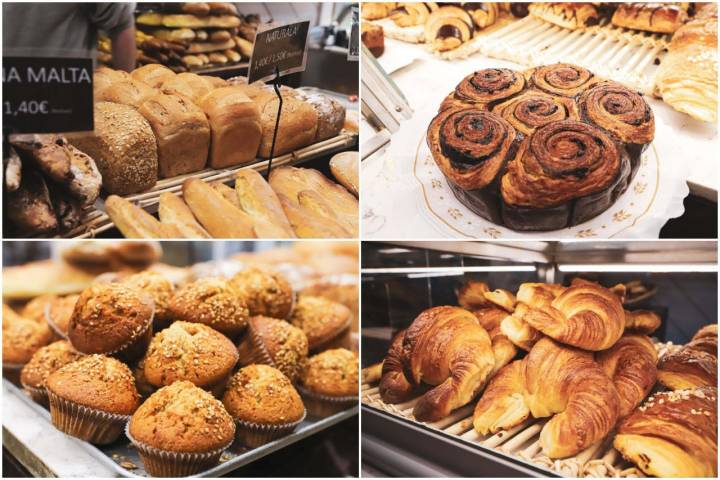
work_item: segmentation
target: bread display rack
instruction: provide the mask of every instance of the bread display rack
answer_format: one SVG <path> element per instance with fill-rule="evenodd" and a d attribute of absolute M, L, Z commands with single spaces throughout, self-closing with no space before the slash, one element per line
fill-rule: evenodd
<path fill-rule="evenodd" d="M 292 434 L 255 449 L 232 450 L 234 446 L 227 450 L 221 458 L 220 464 L 197 475 L 199 477 L 219 477 L 283 448 L 309 437 L 357 414 L 358 406 L 322 419 L 306 418 Z M 108 446 L 97 447 L 76 439 L 71 440 L 117 477 L 150 477 L 145 471 L 136 449 L 124 438 Z M 20 389 L 7 380 L 3 378 L 3 397 L 12 396 L 19 399 L 33 411 L 43 424 L 42 429 L 50 431 L 55 430 L 51 423 L 49 411 L 33 401 Z M 30 465 L 41 465 L 45 468 L 50 468 L 43 465 L 43 459 L 35 457 L 30 447 L 24 445 L 4 426 L 4 444 L 21 448 L 20 452 L 14 451 L 15 455 L 30 462 Z M 55 472 L 39 471 L 41 477 Z"/>

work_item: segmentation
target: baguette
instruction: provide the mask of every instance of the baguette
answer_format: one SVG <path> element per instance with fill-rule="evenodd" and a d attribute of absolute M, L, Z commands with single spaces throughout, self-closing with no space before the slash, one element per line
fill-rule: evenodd
<path fill-rule="evenodd" d="M 200 17 L 189 14 L 172 14 L 150 13 L 145 13 L 140 15 L 136 19 L 136 23 L 142 25 L 175 28 L 236 28 L 242 23 L 238 17 L 231 15 L 219 15 Z"/>
<path fill-rule="evenodd" d="M 237 195 L 234 189 L 225 184 L 221 182 L 212 184 L 212 187 L 222 195 L 226 199 L 239 209 L 242 209 Z"/>
<path fill-rule="evenodd" d="M 190 54 L 205 53 L 212 52 L 221 51 L 235 47 L 235 43 L 232 39 L 228 39 L 228 40 L 220 42 L 197 42 L 190 44 L 186 52 Z"/>
<path fill-rule="evenodd" d="M 192 212 L 185 202 L 177 196 L 168 192 L 163 192 L 159 198 L 159 217 L 162 224 L 175 226 L 182 236 L 186 238 L 211 238 L 209 234 L 197 221 Z"/>
<path fill-rule="evenodd" d="M 183 184 L 183 197 L 195 216 L 209 234 L 216 238 L 255 238 L 252 220 L 243 212 L 226 199 L 212 187 L 199 179 L 189 178 Z"/>
<path fill-rule="evenodd" d="M 257 220 L 262 219 L 261 225 L 256 226 L 256 233 L 263 238 L 291 238 L 295 237 L 293 229 L 285 214 L 282 206 L 277 196 L 271 187 L 257 171 L 249 169 L 244 169 L 237 173 L 235 185 L 236 196 L 243 211 Z"/>
<path fill-rule="evenodd" d="M 180 233 L 174 226 L 161 224 L 157 219 L 142 209 L 125 199 L 116 195 L 110 195 L 105 202 L 106 212 L 115 225 L 126 238 L 177 238 L 181 237 Z"/>
<path fill-rule="evenodd" d="M 318 215 L 282 194 L 278 193 L 278 198 L 298 238 L 348 238 L 352 235 L 338 224 Z"/>

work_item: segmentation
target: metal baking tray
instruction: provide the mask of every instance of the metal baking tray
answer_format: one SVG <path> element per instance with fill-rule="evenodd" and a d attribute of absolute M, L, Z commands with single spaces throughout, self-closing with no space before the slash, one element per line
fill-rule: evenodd
<path fill-rule="evenodd" d="M 234 444 L 223 453 L 220 464 L 194 476 L 199 477 L 217 477 L 223 475 L 332 426 L 344 420 L 357 415 L 359 409 L 357 405 L 349 409 L 326 418 L 307 417 L 292 434 L 257 448 L 247 449 Z M 151 477 L 144 469 L 137 451 L 123 435 L 119 440 L 110 445 L 104 446 L 95 446 L 87 442 L 78 442 L 82 447 L 101 463 L 111 469 L 122 477 Z M 52 428 L 49 411 L 35 402 L 19 388 L 3 377 L 3 384 L 11 393 L 19 397 L 26 403 Z M 130 470 L 118 465 L 120 461 L 133 463 L 138 468 Z"/>

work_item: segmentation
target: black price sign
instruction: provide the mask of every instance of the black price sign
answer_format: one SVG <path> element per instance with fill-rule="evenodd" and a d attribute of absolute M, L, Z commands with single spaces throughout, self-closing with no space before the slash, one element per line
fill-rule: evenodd
<path fill-rule="evenodd" d="M 307 37 L 309 29 L 309 20 L 280 26 L 266 25 L 260 27 L 256 34 L 248 75 L 248 83 L 268 80 L 275 77 L 277 67 L 281 75 L 305 71 L 307 55 Z"/>
<path fill-rule="evenodd" d="M 16 133 L 55 133 L 93 130 L 93 88 L 92 81 L 93 67 L 91 59 L 10 57 L 3 57 L 2 65 L 3 95 L 3 122 L 5 127 Z"/>
<path fill-rule="evenodd" d="M 359 40 L 360 36 L 359 27 L 359 8 L 356 6 L 352 6 L 352 15 L 351 30 L 349 42 L 348 53 L 347 59 L 350 61 L 359 61 Z"/>

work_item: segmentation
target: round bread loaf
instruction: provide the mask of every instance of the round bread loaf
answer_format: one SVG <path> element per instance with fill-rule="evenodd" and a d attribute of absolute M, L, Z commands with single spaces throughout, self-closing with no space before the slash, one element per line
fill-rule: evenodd
<path fill-rule="evenodd" d="M 133 107 L 112 102 L 100 102 L 95 104 L 94 115 L 94 132 L 86 132 L 69 135 L 69 139 L 74 146 L 94 159 L 103 179 L 103 187 L 108 193 L 122 195 L 144 191 L 154 186 L 157 180 L 158 162 L 156 141 L 150 125 Z"/>
<path fill-rule="evenodd" d="M 354 353 L 345 349 L 332 349 L 325 351 L 310 358 L 302 379 L 302 385 L 311 392 L 330 397 L 341 397 L 358 395 L 358 359 Z"/>
<path fill-rule="evenodd" d="M 21 375 L 21 382 L 24 386 L 34 388 L 43 388 L 47 377 L 54 372 L 64 366 L 82 357 L 82 355 L 73 349 L 68 341 L 61 340 L 43 347 L 36 351 L 29 362 L 24 366 Z"/>
<path fill-rule="evenodd" d="M 293 291 L 288 281 L 280 274 L 270 269 L 257 267 L 250 267 L 238 273 L 229 280 L 230 285 L 247 304 L 250 316 L 261 315 L 282 319 L 287 318 L 293 307 Z"/>
<path fill-rule="evenodd" d="M 48 376 L 46 380 L 46 387 L 48 391 L 63 400 L 104 412 L 125 415 L 130 415 L 136 410 L 140 402 L 134 379 L 130 370 L 125 364 L 115 359 L 101 355 L 89 355 L 62 367 Z"/>
<path fill-rule="evenodd" d="M 98 283 L 89 287 L 82 292 L 74 308 L 69 327 L 68 338 L 75 349 L 83 353 L 111 353 L 124 349 L 148 332 L 153 315 L 154 305 L 152 297 L 141 290 L 118 283 Z"/>
<path fill-rule="evenodd" d="M 176 381 L 187 380 L 200 387 L 211 387 L 224 382 L 230 375 L 238 360 L 238 352 L 233 343 L 222 334 L 203 324 L 177 321 L 168 328 L 156 334 L 151 343 L 144 361 L 144 378 L 150 383 L 156 386 L 169 385 Z"/>
<path fill-rule="evenodd" d="M 223 403 L 229 414 L 236 420 L 267 425 L 274 425 L 285 424 L 297 421 L 303 417 L 305 410 L 302 400 L 288 378 L 281 371 L 266 365 L 250 365 L 239 370 L 232 378 L 223 397 Z"/>
<path fill-rule="evenodd" d="M 219 331 L 228 335 L 235 335 L 243 332 L 247 326 L 249 313 L 246 303 L 230 286 L 226 280 L 218 277 L 205 277 L 184 286 L 177 291 L 172 300 L 170 306 L 171 314 L 178 320 L 183 320 L 189 322 L 201 323 L 212 327 Z"/>

